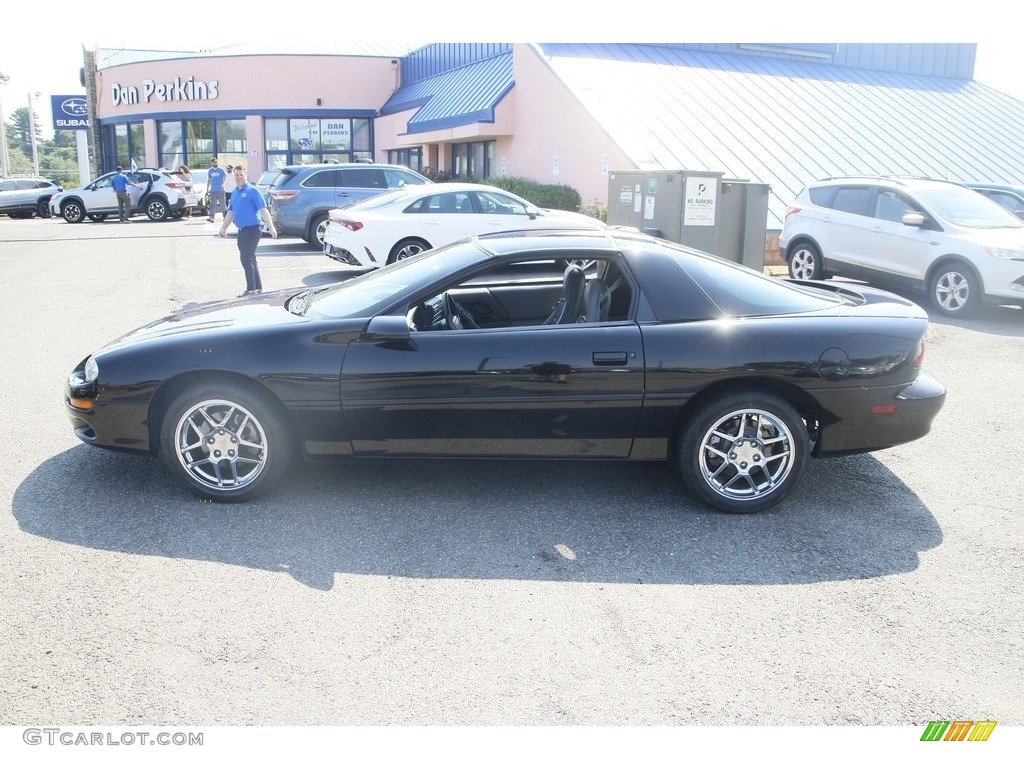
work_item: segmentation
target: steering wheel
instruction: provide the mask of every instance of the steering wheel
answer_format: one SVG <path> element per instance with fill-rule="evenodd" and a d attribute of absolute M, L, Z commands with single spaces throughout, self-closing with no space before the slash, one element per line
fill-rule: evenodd
<path fill-rule="evenodd" d="M 442 298 L 442 306 L 446 322 L 449 329 L 460 330 L 467 328 L 479 329 L 480 327 L 471 313 L 464 307 L 458 303 L 447 291 Z"/>

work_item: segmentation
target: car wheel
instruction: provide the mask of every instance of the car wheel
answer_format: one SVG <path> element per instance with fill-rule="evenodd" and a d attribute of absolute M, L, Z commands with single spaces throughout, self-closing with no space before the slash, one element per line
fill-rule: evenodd
<path fill-rule="evenodd" d="M 315 217 L 311 222 L 306 240 L 309 245 L 315 248 L 322 250 L 324 246 L 324 240 L 329 221 L 329 217 L 325 214 Z"/>
<path fill-rule="evenodd" d="M 799 280 L 818 280 L 823 279 L 823 272 L 822 257 L 818 248 L 810 243 L 800 243 L 792 252 L 788 261 L 789 273 L 790 277 Z"/>
<path fill-rule="evenodd" d="M 189 488 L 207 499 L 222 502 L 242 501 L 262 492 L 274 484 L 285 471 L 294 453 L 291 434 L 284 417 L 269 397 L 250 387 L 233 383 L 211 381 L 190 386 L 177 395 L 165 412 L 161 432 L 161 452 L 172 473 Z"/>
<path fill-rule="evenodd" d="M 980 300 L 981 287 L 972 270 L 961 262 L 950 262 L 939 267 L 929 281 L 929 295 L 931 303 L 939 313 L 949 316 L 965 317 L 974 314 Z"/>
<path fill-rule="evenodd" d="M 49 218 L 52 216 L 52 212 L 49 206 L 49 199 L 45 200 L 40 200 L 37 205 L 36 214 L 41 218 Z"/>
<path fill-rule="evenodd" d="M 158 196 L 154 196 L 145 202 L 145 209 L 147 217 L 152 221 L 163 221 L 168 217 L 169 213 L 168 205 L 164 199 Z"/>
<path fill-rule="evenodd" d="M 409 258 L 431 248 L 427 242 L 417 238 L 408 238 L 396 244 L 392 249 L 389 255 L 387 263 L 391 263 Z"/>
<path fill-rule="evenodd" d="M 90 220 L 94 222 L 102 222 L 106 220 L 108 214 L 97 214 L 91 213 L 87 215 Z"/>
<path fill-rule="evenodd" d="M 83 221 L 85 217 L 85 211 L 81 204 L 76 201 L 67 201 L 61 207 L 61 215 L 64 220 L 69 223 L 79 223 Z"/>
<path fill-rule="evenodd" d="M 810 443 L 805 424 L 793 406 L 776 394 L 765 391 L 750 389 L 726 394 L 704 404 L 690 417 L 680 436 L 676 457 L 683 480 L 694 493 L 711 506 L 729 513 L 753 513 L 769 508 L 783 499 L 799 481 L 805 469 Z"/>

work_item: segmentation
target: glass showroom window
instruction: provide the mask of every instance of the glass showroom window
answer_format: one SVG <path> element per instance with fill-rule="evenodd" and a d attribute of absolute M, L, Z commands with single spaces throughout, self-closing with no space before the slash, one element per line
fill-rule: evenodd
<path fill-rule="evenodd" d="M 492 175 L 496 151 L 496 141 L 452 144 L 452 160 L 451 167 L 453 177 L 461 179 L 478 179 L 487 178 Z"/>
<path fill-rule="evenodd" d="M 422 172 L 422 147 L 394 150 L 389 150 L 388 155 L 388 162 L 392 164 L 396 164 L 405 166 L 417 172 Z"/>
<path fill-rule="evenodd" d="M 245 119 L 225 119 L 215 121 L 215 132 L 216 151 L 220 165 L 225 166 L 238 164 L 246 164 L 247 152 Z M 209 165 L 209 158 L 205 158 L 205 164 Z"/>
<path fill-rule="evenodd" d="M 178 121 L 169 121 L 167 122 L 159 122 L 157 126 L 160 150 L 158 160 L 159 167 L 176 169 L 184 162 L 183 155 L 182 123 Z"/>
<path fill-rule="evenodd" d="M 373 160 L 372 131 L 372 122 L 368 119 L 352 119 L 353 129 L 352 160 L 362 159 L 367 160 Z"/>
<path fill-rule="evenodd" d="M 321 129 L 320 120 L 316 118 L 294 118 L 289 120 L 289 145 L 292 155 L 291 163 L 313 164 L 322 162 L 321 147 Z"/>
<path fill-rule="evenodd" d="M 185 120 L 184 125 L 184 134 L 185 142 L 183 162 L 187 165 L 198 168 L 203 167 L 203 158 L 207 166 L 214 150 L 213 121 L 208 119 L 200 120 Z"/>
<path fill-rule="evenodd" d="M 288 132 L 288 121 L 284 119 L 265 119 L 264 123 L 265 151 L 268 170 L 275 170 L 287 165 L 289 161 Z"/>
<path fill-rule="evenodd" d="M 138 166 L 144 165 L 145 151 L 142 123 L 124 123 L 104 126 L 102 134 L 103 154 L 103 160 L 102 164 L 105 171 L 112 171 L 118 164 L 125 168 L 130 167 L 131 157 L 136 157 Z"/>

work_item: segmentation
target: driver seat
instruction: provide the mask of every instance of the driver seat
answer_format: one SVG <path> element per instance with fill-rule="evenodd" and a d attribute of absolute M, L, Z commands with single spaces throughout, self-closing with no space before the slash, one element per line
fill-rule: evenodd
<path fill-rule="evenodd" d="M 584 294 L 586 279 L 583 269 L 576 265 L 569 265 L 563 273 L 563 291 L 562 296 L 555 305 L 548 317 L 542 325 L 565 324 L 575 323 L 582 313 L 584 306 Z"/>

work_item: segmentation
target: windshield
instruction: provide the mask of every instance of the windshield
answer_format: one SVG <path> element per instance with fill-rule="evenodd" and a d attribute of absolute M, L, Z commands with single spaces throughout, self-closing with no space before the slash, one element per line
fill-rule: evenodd
<path fill-rule="evenodd" d="M 936 189 L 923 189 L 918 192 L 920 198 L 936 213 L 943 219 L 958 226 L 970 228 L 1023 228 L 1024 224 L 1012 213 L 982 194 L 973 190 L 957 187 Z"/>
<path fill-rule="evenodd" d="M 423 253 L 411 258 L 399 261 L 356 278 L 336 285 L 311 297 L 310 310 L 321 315 L 334 318 L 367 317 L 385 309 L 412 290 L 427 286 L 448 275 L 453 274 L 481 260 L 482 254 L 479 246 L 471 242 L 461 242 Z"/>

